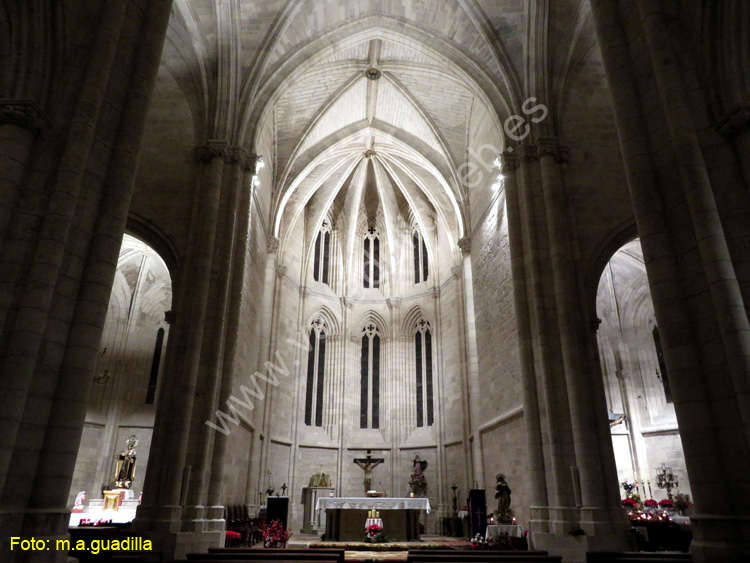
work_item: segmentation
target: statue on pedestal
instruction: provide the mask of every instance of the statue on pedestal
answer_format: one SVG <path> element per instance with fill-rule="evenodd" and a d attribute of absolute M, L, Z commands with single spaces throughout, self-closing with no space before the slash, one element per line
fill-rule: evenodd
<path fill-rule="evenodd" d="M 131 435 L 126 441 L 127 449 L 116 456 L 117 462 L 115 473 L 115 483 L 118 488 L 124 488 L 129 489 L 135 476 L 136 458 L 136 453 L 135 448 L 139 442 L 135 435 Z"/>
<path fill-rule="evenodd" d="M 496 492 L 495 497 L 498 501 L 496 517 L 497 522 L 501 524 L 512 524 L 513 520 L 512 511 L 510 510 L 511 500 L 511 490 L 505 480 L 504 474 L 498 474 L 496 477 Z"/>
<path fill-rule="evenodd" d="M 420 497 L 426 493 L 427 489 L 427 482 L 423 472 L 427 468 L 428 462 L 420 458 L 419 453 L 416 453 L 413 462 L 413 473 L 412 473 L 409 485 L 413 496 Z"/>

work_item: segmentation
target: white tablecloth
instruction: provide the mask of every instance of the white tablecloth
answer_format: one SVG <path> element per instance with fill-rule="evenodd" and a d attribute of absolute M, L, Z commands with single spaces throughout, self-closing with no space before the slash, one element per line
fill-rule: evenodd
<path fill-rule="evenodd" d="M 524 532 L 522 527 L 518 525 L 488 525 L 486 532 L 486 540 L 497 534 L 500 535 L 506 533 L 511 537 L 516 537 L 518 538 L 523 537 Z"/>
<path fill-rule="evenodd" d="M 369 497 L 356 498 L 346 497 L 321 497 L 317 499 L 316 510 L 335 509 L 389 510 L 402 510 L 406 509 L 415 510 L 425 510 L 428 514 L 430 511 L 430 506 L 428 498 L 403 498 Z"/>

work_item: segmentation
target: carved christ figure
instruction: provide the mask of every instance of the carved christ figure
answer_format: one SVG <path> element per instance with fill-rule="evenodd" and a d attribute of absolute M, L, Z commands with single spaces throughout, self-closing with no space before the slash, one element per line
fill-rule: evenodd
<path fill-rule="evenodd" d="M 383 458 L 375 459 L 371 457 L 371 450 L 367 450 L 366 458 L 354 459 L 354 463 L 364 470 L 364 484 L 365 496 L 368 491 L 372 490 L 372 472 L 374 467 L 385 461 Z"/>

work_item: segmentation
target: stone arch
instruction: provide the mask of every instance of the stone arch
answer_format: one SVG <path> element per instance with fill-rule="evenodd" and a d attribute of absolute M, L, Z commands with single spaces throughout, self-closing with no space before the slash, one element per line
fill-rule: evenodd
<path fill-rule="evenodd" d="M 321 319 L 327 326 L 330 331 L 328 335 L 337 335 L 341 333 L 340 322 L 338 316 L 327 305 L 320 305 L 313 313 L 308 316 L 305 322 L 305 331 L 309 332 L 311 326 L 317 319 Z"/>
<path fill-rule="evenodd" d="M 390 335 L 390 326 L 383 315 L 376 311 L 371 309 L 361 315 L 353 326 L 353 336 L 359 337 L 362 329 L 367 324 L 371 323 L 377 326 L 383 336 Z"/>

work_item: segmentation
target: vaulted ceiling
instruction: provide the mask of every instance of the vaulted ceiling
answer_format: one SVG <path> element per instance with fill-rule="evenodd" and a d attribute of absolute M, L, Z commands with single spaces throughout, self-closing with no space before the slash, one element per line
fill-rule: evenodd
<path fill-rule="evenodd" d="M 157 92 L 144 145 L 143 184 L 174 184 L 191 182 L 186 172 L 154 163 L 168 159 L 188 163 L 185 153 L 213 138 L 257 151 L 268 163 L 261 176 L 268 235 L 282 236 L 283 225 L 291 226 L 308 205 L 322 218 L 337 204 L 343 207 L 335 212 L 350 229 L 356 220 L 341 210 L 359 208 L 368 174 L 372 176 L 383 218 L 393 226 L 398 218 L 413 219 L 423 227 L 441 219 L 453 242 L 466 235 L 471 223 L 468 189 L 461 181 L 461 169 L 470 159 L 468 150 L 481 131 L 499 152 L 503 147 L 502 122 L 518 111 L 528 95 L 545 100 L 553 111 L 539 134 L 554 135 L 564 100 L 562 93 L 592 50 L 594 39 L 587 0 L 457 0 L 453 1 L 383 0 L 175 0 Z"/>

